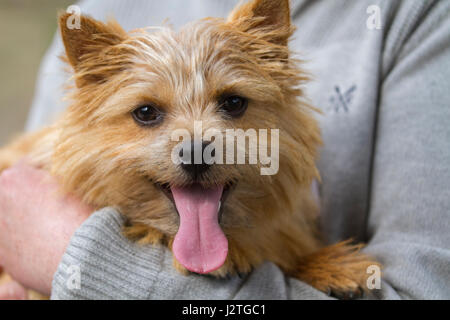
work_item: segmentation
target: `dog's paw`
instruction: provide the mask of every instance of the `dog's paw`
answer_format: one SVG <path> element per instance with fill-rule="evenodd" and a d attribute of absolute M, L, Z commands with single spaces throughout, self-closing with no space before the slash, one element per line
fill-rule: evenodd
<path fill-rule="evenodd" d="M 144 245 L 152 244 L 153 245 L 164 243 L 166 243 L 166 238 L 164 234 L 160 231 L 147 225 L 139 223 L 126 226 L 122 229 L 122 234 L 127 238 L 139 244 Z"/>
<path fill-rule="evenodd" d="M 0 285 L 5 283 L 11 281 L 11 278 L 3 271 L 1 267 L 0 268 Z"/>
<path fill-rule="evenodd" d="M 348 300 L 359 299 L 364 297 L 366 292 L 363 288 L 359 287 L 357 289 L 353 289 L 343 290 L 342 289 L 336 290 L 331 290 L 329 296 L 336 298 L 340 300 Z"/>
<path fill-rule="evenodd" d="M 303 273 L 297 276 L 299 279 L 306 282 L 317 289 L 325 293 L 329 296 L 344 300 L 348 300 L 362 298 L 365 293 L 365 282 L 360 280 L 351 278 L 356 274 L 347 274 L 344 272 L 333 272 L 328 274 L 322 270 L 318 273 L 309 273 L 307 274 Z M 355 277 L 359 279 L 359 276 Z"/>
<path fill-rule="evenodd" d="M 328 293 L 327 295 L 343 300 L 349 300 L 356 299 L 364 297 L 366 291 L 363 285 L 351 279 L 343 279 L 341 278 L 326 284 L 322 284 L 316 283 L 317 287 L 327 288 L 321 291 Z"/>
<path fill-rule="evenodd" d="M 301 259 L 300 266 L 294 276 L 323 292 L 339 299 L 355 299 L 363 297 L 368 292 L 367 283 L 368 276 L 367 269 L 370 265 L 376 265 L 380 266 L 380 264 L 374 261 L 368 256 L 360 252 L 362 245 L 351 245 L 348 240 L 332 246 L 326 247 Z"/>
<path fill-rule="evenodd" d="M 0 174 L 5 170 L 10 167 L 10 166 L 9 162 L 2 162 L 0 159 Z"/>

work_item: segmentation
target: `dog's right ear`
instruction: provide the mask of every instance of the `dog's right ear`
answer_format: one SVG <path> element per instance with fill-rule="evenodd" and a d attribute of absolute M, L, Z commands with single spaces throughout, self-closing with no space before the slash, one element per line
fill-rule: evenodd
<path fill-rule="evenodd" d="M 121 43 L 127 37 L 127 33 L 123 30 L 117 22 L 111 21 L 106 24 L 89 17 L 82 15 L 78 17 L 80 23 L 77 25 L 69 24 L 70 20 L 74 18 L 72 14 L 64 13 L 59 16 L 59 26 L 67 57 L 69 62 L 76 71 L 82 62 L 96 55 L 107 47 Z"/>
<path fill-rule="evenodd" d="M 257 33 L 270 42 L 279 45 L 287 46 L 289 37 L 293 34 L 294 28 L 291 23 L 289 0 L 252 0 L 237 6 L 230 14 L 227 19 L 228 23 L 233 25 L 242 31 L 255 34 Z"/>

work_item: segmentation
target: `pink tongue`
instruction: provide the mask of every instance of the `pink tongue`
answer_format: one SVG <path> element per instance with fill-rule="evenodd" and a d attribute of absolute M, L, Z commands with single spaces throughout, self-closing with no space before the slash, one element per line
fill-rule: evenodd
<path fill-rule="evenodd" d="M 218 212 L 220 200 L 223 190 L 223 186 L 205 189 L 198 185 L 181 188 L 173 187 L 171 189 L 180 218 L 180 225 L 174 241 L 172 249 L 176 258 L 184 267 L 193 272 L 202 274 L 211 272 L 221 267 L 225 261 L 228 251 L 228 242 L 218 223 Z"/>

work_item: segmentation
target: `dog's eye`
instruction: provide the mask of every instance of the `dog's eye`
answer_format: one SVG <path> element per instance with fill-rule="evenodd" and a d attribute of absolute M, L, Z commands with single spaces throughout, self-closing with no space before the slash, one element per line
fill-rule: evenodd
<path fill-rule="evenodd" d="M 162 122 L 164 114 L 161 110 L 154 106 L 150 105 L 144 105 L 134 110 L 132 113 L 134 120 L 139 124 L 145 126 L 153 126 L 158 124 Z"/>
<path fill-rule="evenodd" d="M 248 101 L 246 98 L 235 95 L 231 96 L 228 96 L 223 98 L 219 100 L 220 108 L 220 110 L 224 112 L 229 116 L 235 118 L 239 117 L 244 114 L 246 110 L 248 105 Z"/>

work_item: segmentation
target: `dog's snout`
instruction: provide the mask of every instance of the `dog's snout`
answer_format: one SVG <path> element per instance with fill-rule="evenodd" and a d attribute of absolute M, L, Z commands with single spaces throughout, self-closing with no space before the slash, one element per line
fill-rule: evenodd
<path fill-rule="evenodd" d="M 208 170 L 211 166 L 211 161 L 205 154 L 205 149 L 209 146 L 211 142 L 201 141 L 203 142 L 192 142 L 190 145 L 180 149 L 179 155 L 182 160 L 181 166 L 183 170 L 190 174 L 194 178 L 196 178 Z M 213 148 L 209 150 L 212 157 L 216 156 L 215 155 L 215 149 Z"/>

